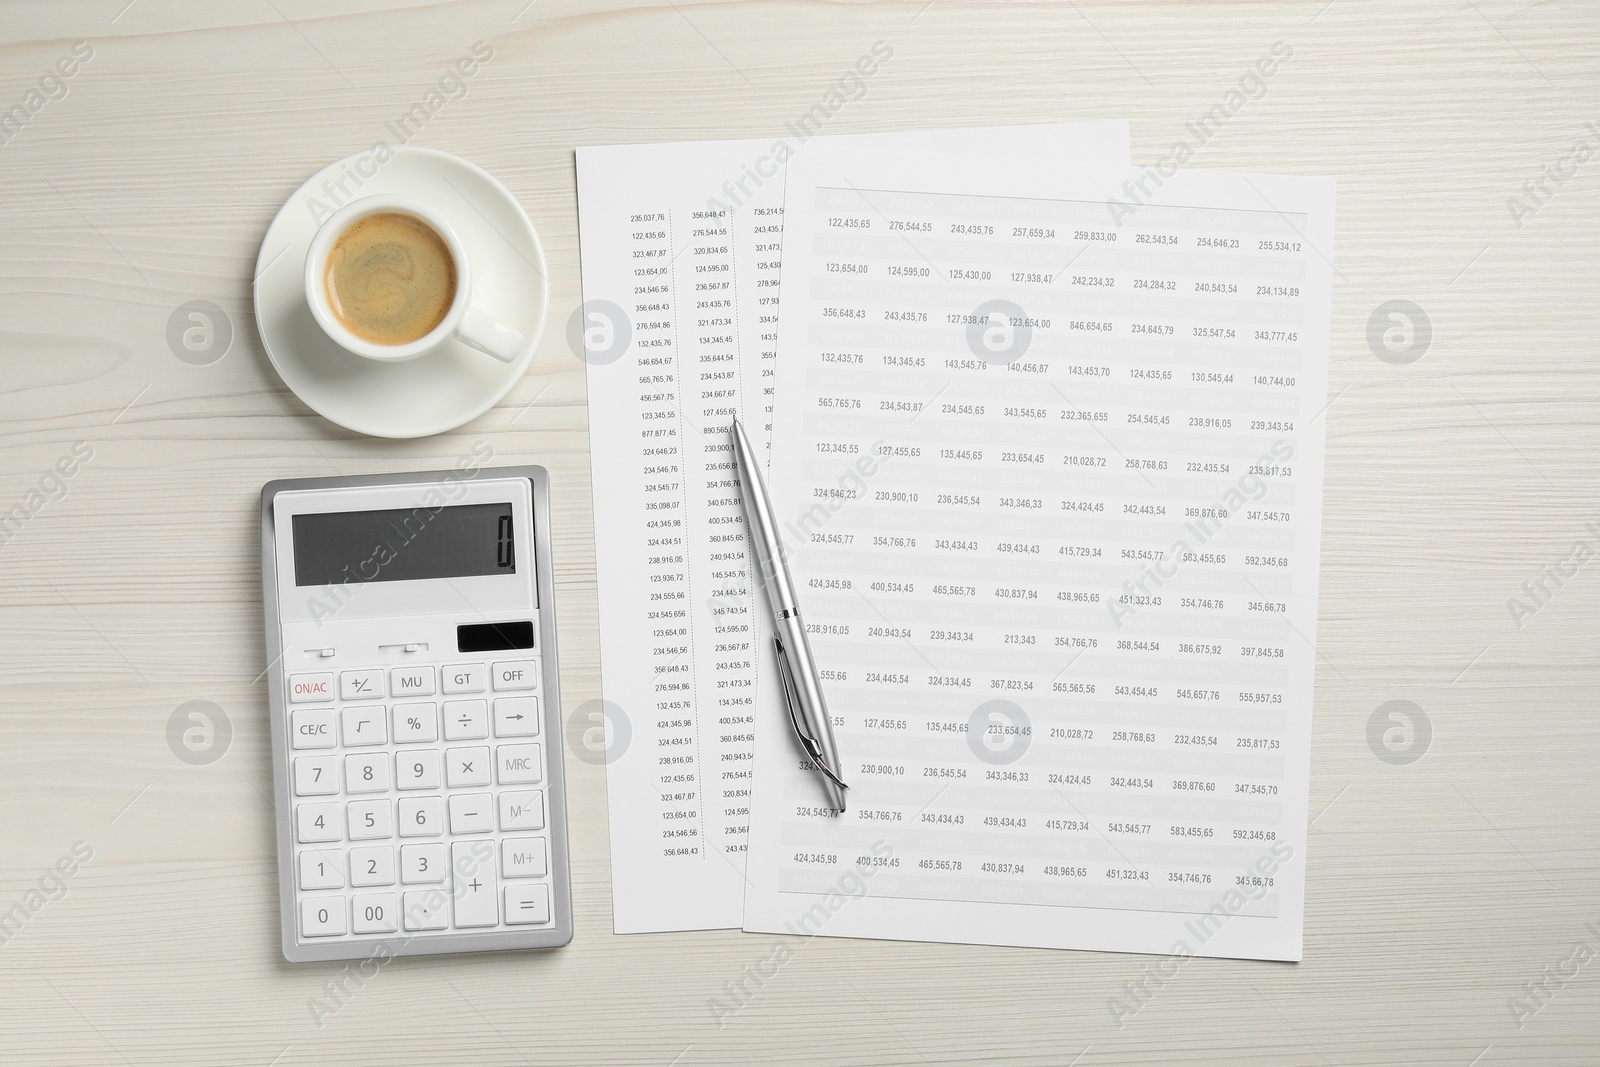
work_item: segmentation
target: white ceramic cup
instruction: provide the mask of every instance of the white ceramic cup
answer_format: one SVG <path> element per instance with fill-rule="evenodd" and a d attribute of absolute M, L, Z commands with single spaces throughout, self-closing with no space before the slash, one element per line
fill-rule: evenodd
<path fill-rule="evenodd" d="M 520 353 L 525 340 L 523 334 L 472 305 L 473 277 L 469 256 L 452 226 L 433 209 L 416 200 L 402 196 L 376 195 L 354 200 L 326 219 L 313 237 L 307 253 L 304 278 L 305 296 L 314 318 L 331 339 L 355 355 L 382 362 L 401 362 L 421 357 L 453 339 L 510 364 Z M 441 321 L 425 335 L 406 344 L 390 345 L 375 343 L 356 336 L 339 322 L 329 305 L 325 282 L 327 258 L 336 240 L 353 223 L 368 216 L 387 212 L 407 214 L 430 226 L 444 241 L 456 267 L 456 289 L 453 301 Z"/>

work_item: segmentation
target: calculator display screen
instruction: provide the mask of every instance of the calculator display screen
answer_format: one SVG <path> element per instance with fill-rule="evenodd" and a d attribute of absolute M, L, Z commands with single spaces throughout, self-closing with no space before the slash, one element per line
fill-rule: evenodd
<path fill-rule="evenodd" d="M 516 573 L 511 503 L 492 503 L 451 506 L 293 515 L 292 530 L 296 586 L 434 579 Z"/>

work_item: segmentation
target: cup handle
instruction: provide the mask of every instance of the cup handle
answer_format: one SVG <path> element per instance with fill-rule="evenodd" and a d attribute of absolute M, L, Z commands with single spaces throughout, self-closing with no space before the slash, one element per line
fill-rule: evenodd
<path fill-rule="evenodd" d="M 525 342 L 521 333 L 487 314 L 475 308 L 469 308 L 457 329 L 455 336 L 464 343 L 508 364 L 516 360 Z"/>

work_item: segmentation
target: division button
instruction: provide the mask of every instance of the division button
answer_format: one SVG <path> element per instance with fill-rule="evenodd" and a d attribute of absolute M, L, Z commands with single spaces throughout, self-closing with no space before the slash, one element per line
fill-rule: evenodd
<path fill-rule="evenodd" d="M 456 700 L 443 703 L 445 740 L 455 741 L 487 738 L 489 732 L 487 700 Z"/>

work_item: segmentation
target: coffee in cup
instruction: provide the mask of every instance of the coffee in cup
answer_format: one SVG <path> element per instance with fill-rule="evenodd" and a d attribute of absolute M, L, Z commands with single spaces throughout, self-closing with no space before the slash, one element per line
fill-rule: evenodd
<path fill-rule="evenodd" d="M 379 193 L 348 203 L 322 222 L 307 247 L 303 277 L 306 301 L 314 319 L 331 340 L 350 353 L 376 362 L 395 363 L 416 359 L 457 341 L 509 364 L 526 355 L 524 334 L 475 305 L 475 270 L 459 234 L 441 211 L 415 198 Z"/>
<path fill-rule="evenodd" d="M 458 271 L 445 239 L 424 221 L 406 213 L 389 211 L 359 217 L 334 238 L 325 263 L 323 281 L 328 305 L 338 323 L 362 340 L 381 345 L 404 345 L 424 337 L 442 322 L 454 302 Z"/>

